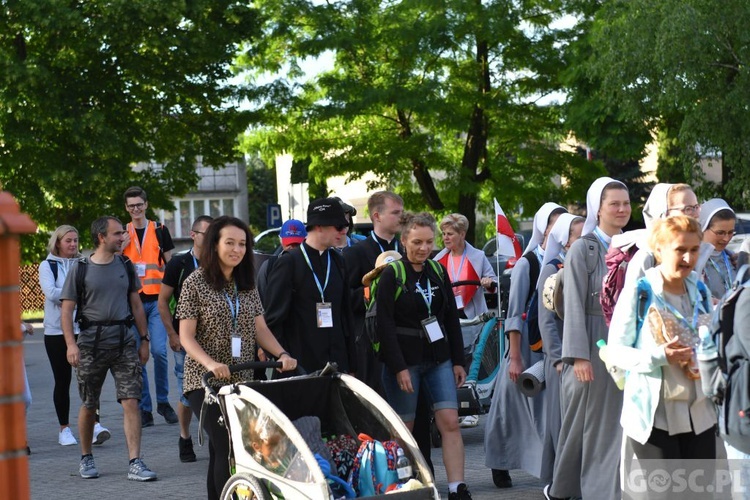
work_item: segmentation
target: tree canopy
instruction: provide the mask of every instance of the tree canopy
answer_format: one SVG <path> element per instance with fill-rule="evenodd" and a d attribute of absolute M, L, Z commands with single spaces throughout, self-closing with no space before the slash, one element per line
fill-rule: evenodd
<path fill-rule="evenodd" d="M 568 30 L 553 26 L 561 14 L 562 3 L 548 0 L 509 1 L 460 1 L 411 0 L 395 2 L 372 0 L 313 2 L 302 0 L 261 0 L 255 3 L 260 15 L 262 38 L 246 46 L 239 63 L 256 77 L 256 90 L 264 99 L 256 104 L 255 115 L 266 127 L 253 132 L 250 143 L 266 152 L 286 151 L 310 161 L 310 174 L 318 179 L 344 174 L 356 179 L 372 171 L 381 185 L 394 188 L 406 198 L 407 208 L 462 212 L 472 223 L 467 238 L 473 241 L 477 199 L 490 211 L 493 196 L 512 214 L 517 207 L 535 207 L 548 200 L 581 200 L 590 180 L 602 172 L 601 168 L 557 147 L 566 135 L 559 107 L 548 98 L 562 89 L 559 74 L 563 64 L 560 49 L 567 42 Z M 311 79 L 299 81 L 301 62 L 322 56 L 332 58 L 332 66 Z M 569 181 L 560 187 L 553 182 L 559 175 Z M 265 74 L 279 75 L 268 83 L 260 78 Z"/>
<path fill-rule="evenodd" d="M 661 150 L 673 156 L 662 167 L 662 171 L 674 174 L 674 155 L 677 150 L 687 179 L 696 179 L 696 165 L 700 156 L 720 156 L 722 160 L 722 185 L 703 183 L 702 196 L 721 195 L 737 208 L 745 207 L 746 194 L 750 188 L 750 115 L 747 111 L 750 104 L 750 81 L 747 62 L 750 58 L 750 33 L 747 29 L 750 18 L 750 6 L 743 0 L 617 0 L 602 3 L 592 28 L 592 44 L 595 49 L 594 63 L 588 67 L 603 80 L 602 95 L 628 112 L 632 118 L 642 120 L 654 129 L 660 129 L 660 136 L 666 140 Z"/>
<path fill-rule="evenodd" d="M 140 185 L 148 191 L 151 207 L 170 207 L 169 197 L 182 195 L 197 184 L 194 159 L 201 157 L 204 165 L 220 166 L 236 158 L 237 137 L 248 125 L 250 116 L 237 105 L 245 98 L 239 85 L 229 83 L 232 73 L 230 65 L 242 40 L 250 40 L 257 32 L 256 18 L 248 3 L 229 0 L 126 0 L 100 1 L 5 0 L 0 11 L 0 183 L 41 226 L 50 229 L 64 223 L 83 227 L 100 214 L 124 214 L 122 194 L 129 185 Z M 139 162 L 147 168 L 131 169 Z"/>

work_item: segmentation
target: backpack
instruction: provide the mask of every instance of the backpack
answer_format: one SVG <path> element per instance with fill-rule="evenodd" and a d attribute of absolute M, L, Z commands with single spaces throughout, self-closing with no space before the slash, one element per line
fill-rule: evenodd
<path fill-rule="evenodd" d="M 396 468 L 396 460 L 400 446 L 396 441 L 392 440 L 381 442 L 376 440 L 365 434 L 359 434 L 359 438 L 362 442 L 358 450 L 347 482 L 357 494 L 357 498 L 385 494 L 389 486 L 397 483 L 399 478 Z"/>
<path fill-rule="evenodd" d="M 555 312 L 560 320 L 564 320 L 564 268 L 562 263 L 558 263 L 559 268 L 558 272 L 548 277 L 544 285 L 543 298 L 543 302 L 546 308 Z M 591 275 L 596 270 L 599 260 L 598 246 L 599 244 L 598 239 L 593 234 L 588 234 L 580 238 L 587 240 L 586 265 L 587 271 L 587 275 Z M 550 262 L 560 262 L 558 259 Z"/>
<path fill-rule="evenodd" d="M 724 296 L 715 308 L 711 327 L 718 350 L 719 369 L 723 377 L 719 377 L 717 392 L 713 399 L 723 414 L 723 424 L 720 424 L 720 433 L 727 443 L 745 453 L 750 453 L 750 354 L 739 336 L 734 336 L 734 318 L 736 305 L 741 293 L 750 286 L 750 267 L 746 264 L 739 269 L 732 287 Z"/>
<path fill-rule="evenodd" d="M 85 303 L 85 278 L 88 266 L 88 260 L 85 256 L 78 260 L 75 277 L 77 294 L 76 305 L 76 309 L 74 321 L 79 324 L 81 332 L 92 326 L 97 326 L 93 350 L 94 357 L 96 357 L 98 350 L 98 345 L 103 327 L 120 325 L 120 353 L 122 353 L 124 346 L 124 339 L 126 331 L 134 324 L 134 319 L 130 310 L 130 305 L 129 298 L 126 293 L 126 300 L 128 304 L 128 317 L 119 320 L 103 321 L 90 321 L 83 314 L 83 310 Z M 115 254 L 115 258 L 120 260 L 126 270 L 129 284 L 128 290 L 133 287 L 136 279 L 135 273 L 135 269 L 130 259 L 121 254 Z"/>
<path fill-rule="evenodd" d="M 609 327 L 613 312 L 618 299 L 625 282 L 625 277 L 628 264 L 638 249 L 634 243 L 623 247 L 610 246 L 605 256 L 605 263 L 607 267 L 607 271 L 602 282 L 602 289 L 599 297 L 603 315 L 607 326 Z"/>
<path fill-rule="evenodd" d="M 530 284 L 528 294 L 525 302 L 526 306 L 525 311 L 522 316 L 523 321 L 526 323 L 529 346 L 533 352 L 538 352 L 542 350 L 542 339 L 538 321 L 538 295 L 536 285 L 540 272 L 540 266 L 539 259 L 532 250 L 521 257 L 529 262 L 529 272 Z"/>
<path fill-rule="evenodd" d="M 57 282 L 58 274 L 58 261 L 50 259 L 46 259 L 51 270 L 53 275 L 54 280 L 55 284 Z"/>
<path fill-rule="evenodd" d="M 371 343 L 375 353 L 379 353 L 380 343 L 377 331 L 377 323 L 376 293 L 380 275 L 378 275 L 371 283 L 369 287 L 364 288 L 365 305 L 366 313 L 365 311 L 364 331 Z M 394 268 L 397 286 L 394 297 L 394 301 L 398 299 L 402 293 L 407 291 L 405 286 L 406 276 L 406 272 L 404 264 L 402 260 L 398 260 L 389 263 L 388 265 Z M 444 273 L 442 265 L 435 261 L 428 259 L 428 264 L 442 281 L 444 280 Z"/>

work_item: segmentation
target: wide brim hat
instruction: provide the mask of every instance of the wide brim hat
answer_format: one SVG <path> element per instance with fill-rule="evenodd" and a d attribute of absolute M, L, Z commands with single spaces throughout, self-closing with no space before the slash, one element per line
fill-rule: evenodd
<path fill-rule="evenodd" d="M 364 275 L 362 279 L 362 284 L 369 287 L 373 280 L 378 277 L 385 267 L 392 262 L 400 260 L 403 256 L 398 252 L 393 250 L 389 250 L 381 253 L 376 259 L 375 268 Z"/>

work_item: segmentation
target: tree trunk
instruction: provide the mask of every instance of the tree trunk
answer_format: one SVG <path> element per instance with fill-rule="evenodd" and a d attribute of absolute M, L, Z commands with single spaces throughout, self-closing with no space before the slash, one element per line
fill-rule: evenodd
<path fill-rule="evenodd" d="M 477 170 L 481 164 L 486 163 L 487 151 L 487 141 L 489 124 L 481 104 L 477 103 L 474 107 L 468 129 L 461 166 L 460 176 L 461 180 L 458 204 L 458 211 L 469 219 L 469 227 L 466 234 L 466 240 L 474 245 L 476 233 L 476 214 L 477 186 L 489 176 L 486 170 L 477 175 Z M 488 45 L 486 41 L 478 41 L 476 59 L 481 72 L 478 87 L 481 95 L 486 95 L 491 89 L 490 76 L 488 64 Z"/>

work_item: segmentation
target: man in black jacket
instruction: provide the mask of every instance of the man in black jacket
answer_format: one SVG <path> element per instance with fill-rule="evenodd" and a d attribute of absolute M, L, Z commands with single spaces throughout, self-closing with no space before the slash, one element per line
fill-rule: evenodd
<path fill-rule="evenodd" d="M 351 305 L 354 317 L 354 329 L 356 341 L 358 373 L 358 378 L 382 395 L 383 394 L 381 380 L 382 368 L 373 351 L 370 340 L 363 333 L 365 313 L 364 294 L 362 282 L 363 276 L 374 268 L 377 257 L 384 251 L 393 250 L 403 253 L 396 236 L 400 229 L 400 219 L 403 212 L 403 199 L 397 194 L 386 191 L 378 191 L 368 198 L 368 209 L 373 225 L 373 229 L 368 238 L 343 250 L 349 275 L 349 285 Z"/>
<path fill-rule="evenodd" d="M 265 313 L 266 322 L 281 344 L 298 362 L 305 371 L 310 372 L 323 368 L 327 362 L 336 362 L 340 372 L 355 372 L 357 366 L 355 353 L 351 311 L 348 290 L 348 277 L 343 258 L 336 248 L 345 237 L 348 226 L 342 207 L 337 200 L 326 198 L 310 202 L 307 213 L 307 237 L 302 245 L 279 257 L 269 276 L 265 294 Z"/>

